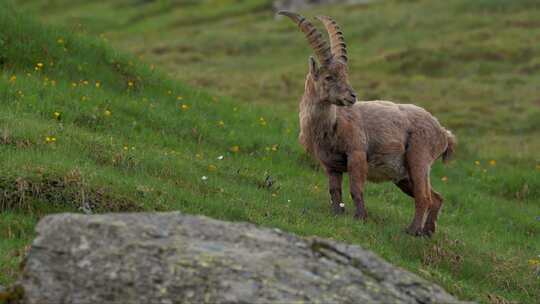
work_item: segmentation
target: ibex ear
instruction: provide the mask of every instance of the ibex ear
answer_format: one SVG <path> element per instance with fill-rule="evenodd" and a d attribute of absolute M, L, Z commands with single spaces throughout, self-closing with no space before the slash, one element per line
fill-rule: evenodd
<path fill-rule="evenodd" d="M 317 80 L 319 76 L 319 69 L 317 63 L 312 55 L 309 58 L 309 72 L 315 80 Z"/>

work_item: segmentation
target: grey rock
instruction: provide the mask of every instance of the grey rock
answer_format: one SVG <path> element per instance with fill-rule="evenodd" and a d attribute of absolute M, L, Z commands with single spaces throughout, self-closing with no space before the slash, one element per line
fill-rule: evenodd
<path fill-rule="evenodd" d="M 372 253 L 359 247 L 316 238 L 302 238 L 274 229 L 260 228 L 250 224 L 225 222 L 203 217 L 189 216 L 176 213 L 150 213 L 94 215 L 62 214 L 49 216 L 40 221 L 37 227 L 38 234 L 29 251 L 18 287 L 25 296 L 20 302 L 30 304 L 101 303 L 287 303 L 461 303 L 439 287 L 386 262 Z"/>
<path fill-rule="evenodd" d="M 297 12 L 302 9 L 318 5 L 343 4 L 351 5 L 354 4 L 365 4 L 370 3 L 376 0 L 274 0 L 273 5 L 274 11 L 285 10 Z"/>

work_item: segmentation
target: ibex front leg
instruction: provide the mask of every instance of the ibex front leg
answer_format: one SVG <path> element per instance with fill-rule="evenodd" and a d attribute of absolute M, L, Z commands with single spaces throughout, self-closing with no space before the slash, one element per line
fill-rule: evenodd
<path fill-rule="evenodd" d="M 331 199 L 331 205 L 332 209 L 335 214 L 342 214 L 345 210 L 344 205 L 342 199 L 342 172 L 338 172 L 327 168 L 327 173 L 329 180 L 329 191 Z"/>
<path fill-rule="evenodd" d="M 347 164 L 349 174 L 350 182 L 350 188 L 351 196 L 356 206 L 355 218 L 365 220 L 367 217 L 367 212 L 364 203 L 363 194 L 363 190 L 365 182 L 367 178 L 368 167 L 366 154 L 363 152 L 354 152 L 348 155 Z"/>

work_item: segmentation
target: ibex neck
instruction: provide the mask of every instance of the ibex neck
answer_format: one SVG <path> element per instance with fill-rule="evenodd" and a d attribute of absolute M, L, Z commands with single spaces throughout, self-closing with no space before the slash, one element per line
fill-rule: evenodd
<path fill-rule="evenodd" d="M 327 131 L 332 129 L 336 121 L 337 109 L 334 105 L 327 103 L 320 102 L 311 100 L 304 100 L 300 106 L 300 113 L 301 119 L 311 127 L 317 126 L 317 128 L 321 128 Z"/>
<path fill-rule="evenodd" d="M 300 104 L 300 125 L 302 132 L 311 136 L 316 136 L 319 134 L 327 133 L 332 130 L 336 120 L 337 110 L 336 106 L 324 101 L 320 100 L 313 82 L 308 75 L 306 82 L 304 94 Z"/>

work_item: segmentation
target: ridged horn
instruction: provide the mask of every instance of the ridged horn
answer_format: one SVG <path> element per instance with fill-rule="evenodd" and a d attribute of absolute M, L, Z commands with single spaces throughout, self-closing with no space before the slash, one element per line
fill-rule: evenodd
<path fill-rule="evenodd" d="M 333 19 L 327 16 L 318 16 L 317 19 L 321 21 L 324 25 L 328 33 L 330 40 L 331 52 L 334 59 L 342 61 L 343 63 L 347 63 L 348 61 L 347 53 L 347 49 L 344 37 L 340 27 Z"/>
<path fill-rule="evenodd" d="M 305 34 L 308 41 L 310 45 L 314 51 L 319 60 L 322 66 L 330 63 L 333 57 L 330 48 L 320 32 L 314 25 L 301 15 L 287 11 L 279 11 L 278 14 L 283 15 L 288 17 L 297 24 L 301 31 Z"/>

